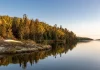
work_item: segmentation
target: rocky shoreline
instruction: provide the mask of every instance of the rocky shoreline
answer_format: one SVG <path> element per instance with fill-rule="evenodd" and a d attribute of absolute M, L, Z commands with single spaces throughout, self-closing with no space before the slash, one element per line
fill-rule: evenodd
<path fill-rule="evenodd" d="M 32 52 L 36 51 L 49 50 L 52 48 L 50 45 L 48 45 L 36 44 L 35 42 L 31 41 L 24 41 L 18 42 L 8 41 L 10 42 L 2 40 L 0 42 L 0 54 L 7 54 L 20 53 Z"/>

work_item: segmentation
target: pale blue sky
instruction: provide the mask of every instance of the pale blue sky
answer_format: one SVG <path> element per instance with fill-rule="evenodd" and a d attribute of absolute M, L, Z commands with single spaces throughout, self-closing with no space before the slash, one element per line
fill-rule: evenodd
<path fill-rule="evenodd" d="M 84 36 L 94 38 L 100 38 L 100 19 L 99 21 L 100 17 L 100 0 L 0 0 L 0 15 L 4 15 L 15 16 L 22 17 L 23 14 L 27 14 L 29 18 L 33 18 L 34 19 L 38 18 L 41 22 L 42 21 L 46 22 L 51 25 L 57 24 L 58 26 L 61 25 L 65 28 L 69 28 L 67 29 L 71 30 L 76 33 L 77 36 Z"/>

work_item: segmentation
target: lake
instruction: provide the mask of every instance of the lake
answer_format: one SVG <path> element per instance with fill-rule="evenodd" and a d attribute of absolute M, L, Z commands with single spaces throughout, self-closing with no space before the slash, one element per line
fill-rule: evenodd
<path fill-rule="evenodd" d="M 100 41 L 92 41 L 90 42 L 82 42 L 68 45 L 64 44 L 60 44 L 56 43 L 51 45 L 53 46 L 52 50 L 44 51 L 29 53 L 20 54 L 12 55 L 14 54 L 10 55 L 0 55 L 0 70 L 100 70 Z"/>

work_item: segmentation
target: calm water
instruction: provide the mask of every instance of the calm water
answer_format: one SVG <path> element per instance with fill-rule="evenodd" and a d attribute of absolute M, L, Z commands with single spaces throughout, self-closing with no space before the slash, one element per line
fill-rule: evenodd
<path fill-rule="evenodd" d="M 100 41 L 91 41 L 93 42 L 81 43 L 73 44 L 69 45 L 59 44 L 52 44 L 52 46 L 56 46 L 50 51 L 46 51 L 36 52 L 28 54 L 24 54 L 8 55 L 0 55 L 0 70 L 100 70 Z"/>

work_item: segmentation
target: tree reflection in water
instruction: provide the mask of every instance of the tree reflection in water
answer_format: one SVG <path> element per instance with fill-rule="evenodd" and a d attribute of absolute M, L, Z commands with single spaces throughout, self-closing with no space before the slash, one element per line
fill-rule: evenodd
<path fill-rule="evenodd" d="M 38 61 L 44 59 L 47 57 L 52 55 L 56 58 L 57 55 L 60 55 L 61 58 L 62 53 L 66 53 L 69 51 L 67 50 L 72 50 L 76 45 L 76 43 L 65 44 L 59 43 L 52 43 L 51 46 L 52 44 L 52 49 L 47 51 L 43 51 L 28 53 L 15 54 L 11 55 L 13 54 L 5 55 L 0 55 L 0 66 L 4 65 L 2 66 L 8 66 L 10 64 L 19 64 L 20 66 L 21 67 L 25 69 L 27 66 L 28 61 L 32 66 L 35 62 L 36 63 L 40 62 Z"/>

